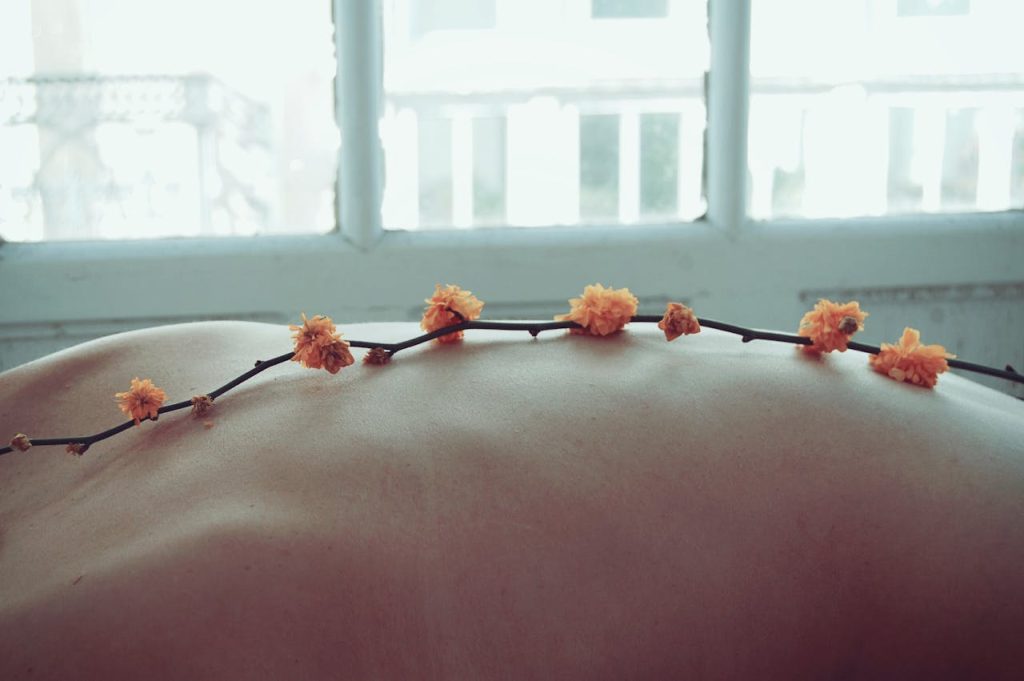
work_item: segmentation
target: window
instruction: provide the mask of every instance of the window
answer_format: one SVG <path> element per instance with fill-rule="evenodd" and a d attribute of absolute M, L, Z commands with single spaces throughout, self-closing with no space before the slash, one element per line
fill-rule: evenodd
<path fill-rule="evenodd" d="M 384 4 L 384 105 L 382 133 L 386 164 L 383 204 L 383 227 L 410 230 L 444 227 L 533 226 L 667 222 L 697 219 L 704 211 L 701 174 L 706 113 L 702 84 L 709 56 L 704 3 L 687 0 L 670 2 L 561 0 L 557 2 L 387 0 Z M 415 27 L 424 25 L 439 28 L 429 32 Z"/>
<path fill-rule="evenodd" d="M 434 283 L 460 283 L 486 299 L 489 318 L 549 318 L 588 282 L 631 287 L 647 314 L 680 297 L 709 317 L 783 329 L 819 296 L 855 296 L 872 309 L 870 343 L 894 339 L 908 322 L 929 338 L 957 338 L 953 352 L 980 363 L 1024 365 L 1017 338 L 1024 334 L 1021 230 L 1024 226 L 1024 53 L 1015 48 L 1024 4 L 999 0 L 939 3 L 929 16 L 877 0 L 617 0 L 319 0 L 268 3 L 131 0 L 7 0 L 0 26 L 0 291 L 0 368 L 103 333 L 170 322 L 220 318 L 293 322 L 297 310 L 330 314 L 341 322 L 416 319 Z M 112 109 L 145 115 L 85 129 L 84 142 L 52 168 L 73 167 L 70 183 L 36 181 L 43 144 L 62 117 L 28 120 L 36 111 L 88 113 L 124 98 L 141 105 Z M 53 34 L 74 18 L 81 28 L 73 98 L 36 72 L 32 22 Z M 219 120 L 208 144 L 197 143 L 195 121 Z M 223 165 L 199 165 L 201 148 Z M 147 234 L 205 238 L 136 239 Z"/>
<path fill-rule="evenodd" d="M 1018 39 L 1014 27 L 1024 20 L 1024 5 L 987 0 L 901 0 L 896 4 L 871 2 L 822 3 L 811 0 L 784 0 L 752 4 L 749 165 L 750 169 L 750 213 L 757 218 L 790 217 L 853 217 L 915 212 L 999 211 L 1023 207 L 1012 191 L 1014 171 L 1010 151 L 1013 147 L 1015 113 L 1024 109 L 1024 60 L 1016 46 Z M 904 17 L 941 17 L 937 20 L 909 20 Z"/>
<path fill-rule="evenodd" d="M 329 231 L 335 225 L 334 186 L 337 169 L 338 132 L 334 122 L 332 85 L 335 69 L 330 3 L 313 3 L 180 0 L 173 3 L 131 0 L 5 0 L 0 30 L 0 166 L 0 236 L 13 241 L 236 235 Z"/>
<path fill-rule="evenodd" d="M 11 0 L 0 30 L 0 145 L 0 236 L 9 241 L 327 232 L 347 213 L 355 231 L 680 223 L 715 211 L 708 170 L 744 145 L 708 137 L 705 75 L 711 62 L 704 0 L 379 0 L 363 8 L 348 0 L 294 3 L 145 3 L 126 0 Z M 719 201 L 741 201 L 740 218 L 817 218 L 1020 209 L 1019 119 L 1024 109 L 1024 57 L 1014 47 L 1024 5 L 986 0 L 901 0 L 895 3 L 780 0 L 751 4 L 750 76 L 721 99 L 720 127 L 746 127 L 747 176 L 717 177 L 732 186 Z M 336 38 L 355 52 L 336 83 L 332 11 L 341 12 Z M 364 14 L 379 26 L 346 39 L 345 29 Z M 341 156 L 351 167 L 340 167 L 337 120 L 351 129 Z M 223 49 L 223 35 L 234 35 L 231 51 Z M 369 131 L 379 121 L 380 143 Z M 234 29 L 243 13 L 245 30 Z"/>

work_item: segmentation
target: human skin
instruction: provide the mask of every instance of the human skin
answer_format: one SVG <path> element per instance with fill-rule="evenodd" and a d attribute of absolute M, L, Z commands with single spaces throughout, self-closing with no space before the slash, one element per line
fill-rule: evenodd
<path fill-rule="evenodd" d="M 400 353 L 389 366 L 352 365 L 335 375 L 289 363 L 272 368 L 220 398 L 204 419 L 176 411 L 94 445 L 82 458 L 45 446 L 0 456 L 0 679 L 26 679 L 1020 679 L 1024 667 L 1024 403 L 946 373 L 933 391 L 896 382 L 869 370 L 866 356 L 855 351 L 813 359 L 789 345 L 741 341 L 712 329 L 668 343 L 654 325 L 635 325 L 610 338 L 469 331 L 461 344 L 420 346 Z M 123 420 L 112 396 L 137 376 L 154 380 L 173 402 L 207 392 L 292 346 L 286 326 L 218 321 L 150 329 L 96 340 L 0 374 L 0 434 L 52 437 L 95 433 Z M 345 338 L 389 342 L 418 335 L 414 324 L 342 325 Z"/>

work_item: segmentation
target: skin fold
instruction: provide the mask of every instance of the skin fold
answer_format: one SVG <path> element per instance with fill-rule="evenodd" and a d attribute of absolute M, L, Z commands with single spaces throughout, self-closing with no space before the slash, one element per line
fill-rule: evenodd
<path fill-rule="evenodd" d="M 947 372 L 934 391 L 897 383 L 870 370 L 864 354 L 849 352 L 815 359 L 786 344 L 750 343 L 712 329 L 668 343 L 654 325 L 637 325 L 608 338 L 470 330 L 461 344 L 420 346 L 398 354 L 389 366 L 353 365 L 334 375 L 286 362 L 222 396 L 205 418 L 175 411 L 95 445 L 81 458 L 49 446 L 0 456 L 0 679 L 750 679 L 1016 679 L 1024 676 L 1024 403 Z M 292 346 L 287 327 L 241 322 L 206 322 L 142 330 L 93 341 L 0 374 L 0 436 L 90 435 L 125 420 L 112 397 L 136 376 L 152 379 L 173 402 L 209 391 Z M 415 324 L 338 325 L 348 339 L 391 342 L 419 335 Z"/>

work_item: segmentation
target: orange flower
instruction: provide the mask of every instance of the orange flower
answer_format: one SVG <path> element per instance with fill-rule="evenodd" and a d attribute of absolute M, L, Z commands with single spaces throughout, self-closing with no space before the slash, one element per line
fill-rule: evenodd
<path fill-rule="evenodd" d="M 427 304 L 420 325 L 423 330 L 429 332 L 465 321 L 478 319 L 485 304 L 470 293 L 455 285 L 448 285 L 443 288 L 437 283 L 433 296 L 425 300 Z M 460 330 L 439 337 L 435 340 L 444 343 L 457 342 L 463 338 L 464 332 Z"/>
<path fill-rule="evenodd" d="M 22 433 L 17 433 L 10 442 L 11 449 L 16 449 L 24 452 L 31 448 L 32 444 L 28 436 Z"/>
<path fill-rule="evenodd" d="M 664 331 L 667 341 L 671 341 L 682 335 L 687 335 L 699 333 L 701 329 L 698 321 L 692 310 L 681 303 L 669 302 L 662 320 L 658 324 L 658 328 Z"/>
<path fill-rule="evenodd" d="M 364 355 L 363 359 L 364 363 L 372 365 L 383 365 L 387 364 L 391 361 L 391 357 L 389 353 L 381 347 L 374 347 Z"/>
<path fill-rule="evenodd" d="M 141 420 L 147 417 L 156 422 L 159 414 L 158 410 L 166 398 L 165 392 L 161 389 L 154 386 L 150 379 L 140 380 L 136 377 L 132 379 L 129 391 L 116 393 L 115 397 L 119 402 L 119 408 L 127 415 L 134 419 L 135 425 L 139 425 Z"/>
<path fill-rule="evenodd" d="M 585 328 L 571 328 L 570 333 L 604 336 L 614 333 L 622 329 L 637 312 L 638 299 L 626 288 L 616 290 L 604 287 L 599 283 L 585 287 L 582 297 L 570 299 L 571 308 L 569 313 L 555 316 L 555 321 L 573 321 Z"/>
<path fill-rule="evenodd" d="M 919 331 L 906 327 L 901 338 L 897 344 L 883 343 L 879 354 L 869 356 L 869 362 L 874 370 L 896 380 L 932 388 L 936 383 L 938 374 L 947 371 L 948 367 L 947 359 L 955 358 L 955 355 L 948 353 L 943 346 L 936 344 L 926 346 L 921 344 Z"/>
<path fill-rule="evenodd" d="M 289 329 L 296 332 L 293 336 L 295 343 L 293 361 L 297 361 L 307 367 L 316 369 L 324 368 L 334 375 L 344 367 L 354 363 L 354 359 L 349 350 L 349 344 L 341 338 L 330 318 L 322 315 L 316 315 L 309 320 L 302 312 L 303 325 L 290 325 Z"/>
<path fill-rule="evenodd" d="M 214 406 L 214 399 L 207 395 L 199 395 L 191 397 L 191 401 L 192 407 L 191 412 L 194 417 L 199 417 L 204 415 Z"/>
<path fill-rule="evenodd" d="M 851 336 L 858 331 L 863 329 L 863 323 L 868 314 L 860 310 L 858 301 L 854 301 L 840 304 L 821 298 L 812 311 L 807 312 L 800 321 L 798 335 L 812 339 L 812 345 L 801 346 L 804 351 L 812 353 L 830 352 L 834 350 L 845 352 Z"/>

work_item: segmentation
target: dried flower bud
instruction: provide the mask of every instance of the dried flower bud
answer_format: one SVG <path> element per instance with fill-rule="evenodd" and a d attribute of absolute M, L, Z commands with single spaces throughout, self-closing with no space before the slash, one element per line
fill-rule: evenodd
<path fill-rule="evenodd" d="M 157 421 L 159 414 L 159 409 L 166 398 L 166 393 L 161 389 L 155 386 L 149 378 L 141 380 L 136 377 L 131 380 L 130 390 L 123 392 L 116 393 L 115 397 L 119 403 L 119 408 L 127 415 L 133 419 L 136 426 L 140 426 L 140 421 L 148 417 L 151 421 Z"/>
<path fill-rule="evenodd" d="M 66 452 L 72 454 L 80 456 L 84 454 L 89 449 L 89 444 L 85 443 L 79 443 L 69 443 L 66 447 Z"/>
<path fill-rule="evenodd" d="M 370 350 L 363 358 L 364 363 L 374 365 L 387 365 L 391 360 L 391 355 L 381 347 L 375 347 Z"/>
<path fill-rule="evenodd" d="M 658 328 L 664 331 L 667 340 L 671 341 L 680 336 L 699 333 L 701 329 L 698 320 L 691 309 L 681 303 L 669 302 L 662 319 L 658 324 Z"/>
<path fill-rule="evenodd" d="M 478 319 L 485 304 L 467 291 L 456 285 L 448 285 L 443 288 L 437 283 L 433 297 L 425 300 L 427 304 L 419 326 L 425 331 L 429 333 L 448 326 Z M 464 335 L 464 331 L 460 330 L 446 334 L 435 339 L 439 343 L 450 343 L 460 341 Z"/>
<path fill-rule="evenodd" d="M 840 304 L 826 299 L 820 299 L 812 310 L 804 314 L 799 324 L 798 335 L 812 339 L 810 344 L 801 346 L 802 350 L 811 354 L 826 353 L 834 351 L 845 352 L 852 335 L 862 328 L 864 321 L 868 314 L 860 310 L 859 303 L 855 301 Z"/>
<path fill-rule="evenodd" d="M 915 329 L 906 327 L 900 340 L 895 344 L 883 343 L 877 355 L 869 355 L 869 364 L 874 370 L 900 382 L 906 382 L 933 389 L 937 381 L 938 375 L 948 370 L 948 359 L 952 359 L 956 356 L 947 352 L 943 346 L 937 344 L 927 345 L 920 344 L 920 333 Z"/>
<path fill-rule="evenodd" d="M 19 433 L 14 436 L 10 442 L 10 446 L 14 449 L 19 450 L 23 452 L 28 450 L 33 445 L 26 434 Z"/>
<path fill-rule="evenodd" d="M 851 335 L 858 331 L 861 323 L 855 318 L 850 316 L 843 317 L 838 326 L 838 331 L 847 335 Z"/>
<path fill-rule="evenodd" d="M 606 288 L 600 283 L 586 286 L 581 297 L 569 299 L 571 308 L 569 313 L 555 316 L 555 321 L 570 321 L 579 324 L 580 328 L 570 328 L 570 334 L 605 336 L 621 331 L 637 312 L 638 300 L 627 288 L 618 289 Z"/>
<path fill-rule="evenodd" d="M 199 395 L 191 397 L 191 402 L 192 406 L 191 413 L 194 417 L 200 417 L 205 415 L 214 406 L 214 399 L 207 395 Z"/>

